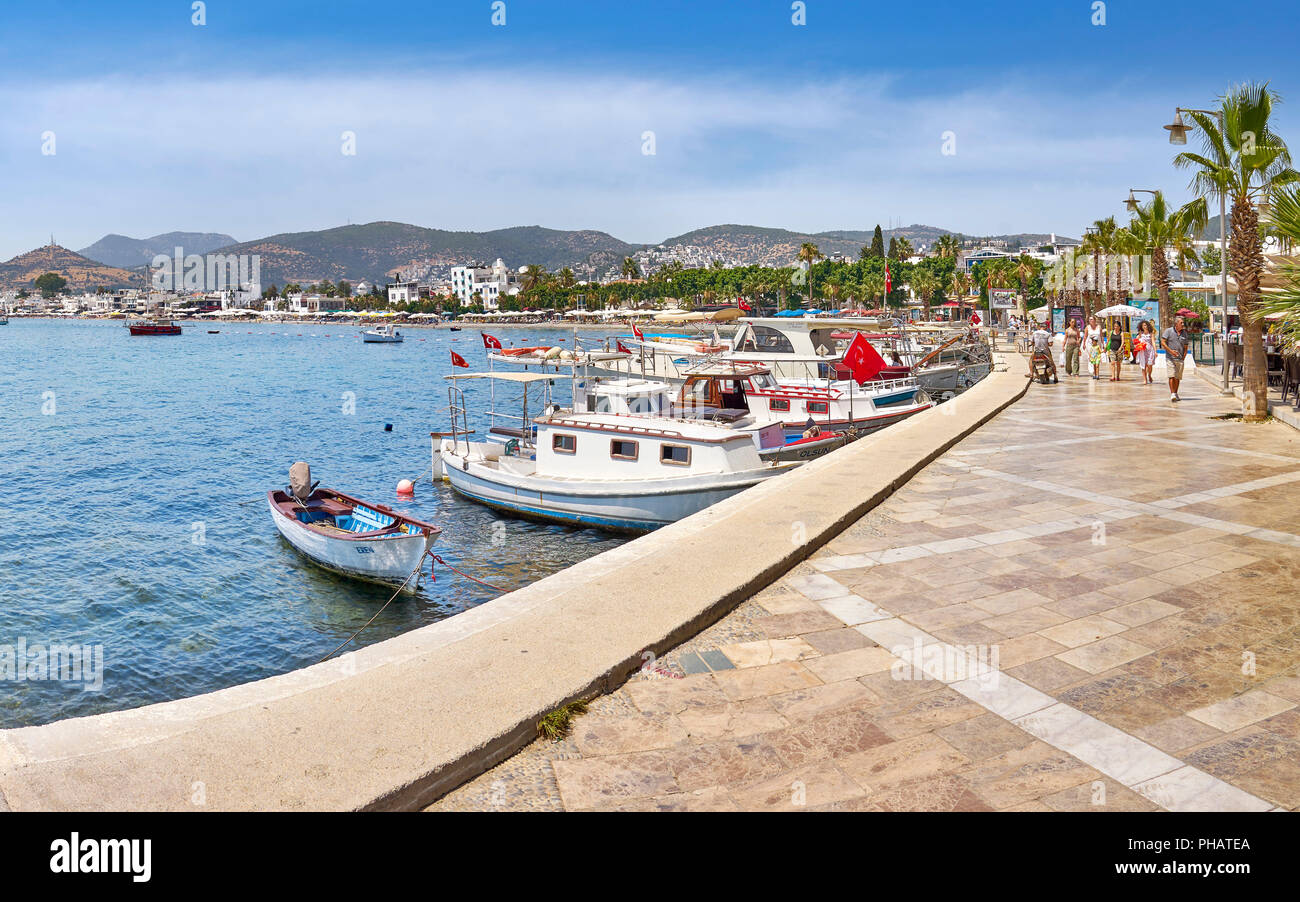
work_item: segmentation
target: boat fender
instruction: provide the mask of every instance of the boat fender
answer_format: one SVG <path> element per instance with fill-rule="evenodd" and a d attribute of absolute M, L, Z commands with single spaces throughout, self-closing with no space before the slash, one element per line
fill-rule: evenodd
<path fill-rule="evenodd" d="M 564 350 L 558 347 L 553 347 L 546 350 L 544 357 L 546 359 L 553 359 L 561 356 Z"/>

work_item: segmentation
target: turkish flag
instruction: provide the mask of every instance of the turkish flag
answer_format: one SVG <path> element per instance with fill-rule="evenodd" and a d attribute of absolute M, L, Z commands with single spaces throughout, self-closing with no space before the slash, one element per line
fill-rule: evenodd
<path fill-rule="evenodd" d="M 887 260 L 885 270 L 885 294 L 888 295 L 892 289 L 892 278 L 888 261 Z"/>
<path fill-rule="evenodd" d="M 469 368 L 469 365 L 462 356 L 452 350 L 451 353 L 452 364 L 456 367 Z"/>
<path fill-rule="evenodd" d="M 616 339 L 617 349 L 619 353 L 631 354 L 632 353 L 621 341 Z"/>
<path fill-rule="evenodd" d="M 861 384 L 876 377 L 887 364 L 861 332 L 857 332 L 843 355 L 842 364 L 849 369 L 855 381 Z"/>
<path fill-rule="evenodd" d="M 638 326 L 632 323 L 632 329 L 633 333 L 637 340 L 644 341 L 644 336 L 642 332 Z"/>
<path fill-rule="evenodd" d="M 752 307 L 742 298 L 738 298 L 738 307 L 741 311 L 748 312 L 752 312 Z"/>
<path fill-rule="evenodd" d="M 485 349 L 496 349 L 501 350 L 502 346 L 499 340 L 492 336 L 481 332 L 482 339 Z"/>
<path fill-rule="evenodd" d="M 978 326 L 982 321 L 977 312 L 973 312 L 970 321 L 973 326 Z"/>

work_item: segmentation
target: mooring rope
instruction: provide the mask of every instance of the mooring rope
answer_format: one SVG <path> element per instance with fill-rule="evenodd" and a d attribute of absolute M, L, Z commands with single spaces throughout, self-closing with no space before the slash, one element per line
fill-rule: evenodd
<path fill-rule="evenodd" d="M 507 590 L 490 584 L 486 582 L 460 570 L 446 561 L 437 554 L 431 556 L 434 562 L 441 563 L 456 573 L 497 592 L 506 592 Z"/>
<path fill-rule="evenodd" d="M 429 556 L 429 550 L 426 550 L 415 567 L 402 582 L 394 593 L 374 615 L 347 639 L 319 661 L 316 663 L 322 663 L 330 658 L 351 642 L 379 616 L 406 586 L 410 579 L 418 573 L 425 557 Z"/>

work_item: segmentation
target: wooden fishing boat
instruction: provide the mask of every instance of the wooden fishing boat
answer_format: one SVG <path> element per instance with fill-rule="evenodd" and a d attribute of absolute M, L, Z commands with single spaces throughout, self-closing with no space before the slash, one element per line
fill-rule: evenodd
<path fill-rule="evenodd" d="M 182 326 L 166 319 L 154 318 L 156 319 L 145 320 L 128 323 L 127 327 L 131 335 L 182 335 Z"/>
<path fill-rule="evenodd" d="M 298 552 L 318 566 L 335 573 L 364 581 L 400 588 L 405 593 L 415 593 L 420 577 L 419 566 L 438 538 L 442 528 L 398 512 L 380 504 L 372 504 L 335 490 L 317 487 L 310 481 L 310 470 L 304 462 L 291 468 L 291 486 L 267 493 L 269 511 L 278 531 Z"/>

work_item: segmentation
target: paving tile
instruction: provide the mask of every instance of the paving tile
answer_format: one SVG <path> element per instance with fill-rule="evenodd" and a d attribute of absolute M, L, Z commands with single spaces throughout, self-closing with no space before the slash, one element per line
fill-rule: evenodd
<path fill-rule="evenodd" d="M 814 762 L 739 788 L 732 788 L 731 797 L 743 811 L 796 811 L 865 797 L 866 792 L 831 762 Z"/>
<path fill-rule="evenodd" d="M 968 763 L 969 759 L 939 737 L 930 732 L 873 748 L 847 757 L 838 762 L 841 769 L 860 786 L 873 792 L 889 789 L 914 780 L 925 779 L 949 773 Z"/>
<path fill-rule="evenodd" d="M 718 649 L 728 660 L 730 665 L 741 668 L 752 667 L 799 660 L 817 655 L 818 651 L 801 638 L 790 638 L 762 640 L 725 645 Z M 714 665 L 713 670 L 725 669 Z"/>
<path fill-rule="evenodd" d="M 675 714 L 692 707 L 707 707 L 725 703 L 728 699 L 717 684 L 713 675 L 706 674 L 677 679 L 668 678 L 630 681 L 625 688 L 633 704 L 645 714 Z"/>
<path fill-rule="evenodd" d="M 803 664 L 823 682 L 833 682 L 850 679 L 873 673 L 890 669 L 897 659 L 885 648 L 872 646 L 809 659 Z"/>
<path fill-rule="evenodd" d="M 1296 703 L 1270 694 L 1262 690 L 1256 690 L 1214 704 L 1187 712 L 1189 717 L 1207 724 L 1225 732 L 1231 732 L 1281 712 L 1295 707 Z"/>
<path fill-rule="evenodd" d="M 851 708 L 862 710 L 873 708 L 881 704 L 881 695 L 856 680 L 850 680 L 828 683 L 777 694 L 767 697 L 774 709 L 789 722 L 796 723 L 822 717 L 835 716 L 844 709 Z"/>
<path fill-rule="evenodd" d="M 1271 805 L 1257 797 L 1190 766 L 1185 766 L 1177 770 L 1138 784 L 1133 789 L 1162 807 L 1172 811 L 1267 811 Z"/>
<path fill-rule="evenodd" d="M 1103 616 L 1096 614 L 1048 627 L 1038 631 L 1040 635 L 1060 644 L 1072 648 L 1082 646 L 1125 631 L 1126 626 Z"/>
<path fill-rule="evenodd" d="M 1169 616 L 1179 613 L 1182 609 L 1176 606 L 1153 599 L 1144 599 L 1105 611 L 1103 615 L 1106 619 L 1123 625 L 1127 627 L 1134 627 Z"/>
<path fill-rule="evenodd" d="M 679 788 L 668 768 L 666 752 L 657 751 L 601 757 L 555 760 L 552 764 L 560 796 L 567 810 L 583 810 L 610 803 L 639 797 L 656 796 L 674 791 Z"/>
<path fill-rule="evenodd" d="M 866 622 L 890 618 L 892 615 L 882 610 L 859 595 L 850 594 L 818 602 L 822 609 L 845 624 L 851 626 Z"/>
<path fill-rule="evenodd" d="M 1140 794 L 1111 779 L 1102 777 L 1043 797 L 1041 802 L 1054 811 L 1075 812 L 1155 811 L 1159 807 Z"/>
<path fill-rule="evenodd" d="M 738 739 L 787 727 L 789 721 L 778 713 L 768 697 L 758 697 L 714 706 L 688 709 L 677 715 L 677 722 L 692 742 L 710 741 L 729 737 Z"/>
<path fill-rule="evenodd" d="M 1119 636 L 1113 636 L 1108 638 L 1058 654 L 1057 658 L 1067 663 L 1092 673 L 1099 673 L 1148 654 L 1152 650 Z"/>
<path fill-rule="evenodd" d="M 847 627 L 803 634 L 801 638 L 820 654 L 827 655 L 868 646 L 874 644 L 868 639 L 856 630 Z"/>
<path fill-rule="evenodd" d="M 798 636 L 804 633 L 823 630 L 841 626 L 841 621 L 819 608 L 813 610 L 796 612 L 757 618 L 753 622 L 755 627 L 771 638 L 785 638 Z"/>
<path fill-rule="evenodd" d="M 962 812 L 994 810 L 978 796 L 958 777 L 947 775 L 922 778 L 905 782 L 872 794 L 869 799 L 882 811 Z"/>
<path fill-rule="evenodd" d="M 821 681 L 801 663 L 792 662 L 774 664 L 720 672 L 713 675 L 718 687 L 727 699 L 736 700 L 775 694 L 816 684 Z M 824 660 L 818 657 L 808 661 Z"/>
<path fill-rule="evenodd" d="M 678 656 L 678 663 L 687 675 L 706 673 L 710 672 L 710 668 L 699 655 L 693 652 L 684 652 Z"/>
<path fill-rule="evenodd" d="M 1127 785 L 1169 772 L 1182 764 L 1179 760 L 1097 719 L 1060 703 L 1013 720 L 1025 731 L 1066 752 L 1086 765 Z"/>
<path fill-rule="evenodd" d="M 575 745 L 585 757 L 623 754 L 667 747 L 687 739 L 687 731 L 675 716 L 661 714 L 598 718 L 580 717 L 575 720 L 572 735 Z"/>

